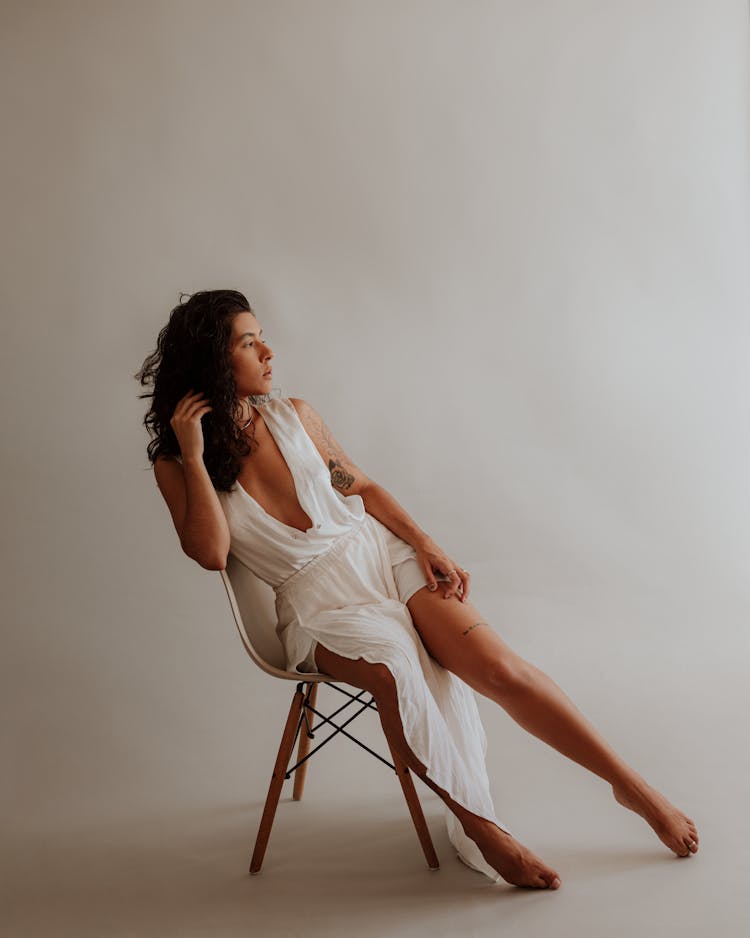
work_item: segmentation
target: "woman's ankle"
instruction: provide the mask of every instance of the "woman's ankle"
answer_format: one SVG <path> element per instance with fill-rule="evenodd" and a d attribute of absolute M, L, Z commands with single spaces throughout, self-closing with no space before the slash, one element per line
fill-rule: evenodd
<path fill-rule="evenodd" d="M 465 834 L 477 843 L 494 840 L 501 831 L 497 824 L 485 818 L 466 812 L 465 818 L 460 818 Z"/>

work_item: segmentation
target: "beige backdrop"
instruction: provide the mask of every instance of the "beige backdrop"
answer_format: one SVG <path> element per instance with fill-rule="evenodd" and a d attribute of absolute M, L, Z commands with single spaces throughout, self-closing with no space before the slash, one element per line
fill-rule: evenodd
<path fill-rule="evenodd" d="M 34 2 L 2 3 L 3 514 L 2 795 L 5 921 L 13 935 L 493 935 L 737 935 L 749 921 L 747 788 L 750 453 L 748 429 L 748 16 L 740 0 L 293 2 Z M 551 674 L 629 762 L 699 823 L 701 851 L 679 861 L 638 817 L 616 805 L 606 784 L 527 734 L 489 700 L 478 701 L 489 739 L 488 764 L 498 815 L 564 878 L 557 894 L 496 887 L 455 860 L 445 836 L 440 799 L 418 783 L 443 868 L 427 871 L 393 775 L 340 738 L 311 767 L 305 801 L 292 804 L 287 782 L 261 876 L 247 877 L 247 865 L 292 685 L 267 678 L 250 663 L 235 632 L 219 576 L 184 557 L 147 463 L 136 371 L 182 291 L 221 287 L 245 291 L 275 349 L 275 387 L 311 401 L 364 471 L 387 487 L 448 552 L 473 572 L 474 603 L 514 648 Z M 383 744 L 375 721 L 365 735 Z"/>

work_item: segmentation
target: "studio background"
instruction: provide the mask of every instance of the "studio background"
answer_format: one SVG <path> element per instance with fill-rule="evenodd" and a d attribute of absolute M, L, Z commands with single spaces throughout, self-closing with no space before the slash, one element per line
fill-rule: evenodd
<path fill-rule="evenodd" d="M 2 793 L 5 918 L 13 934 L 316 935 L 528 934 L 735 935 L 748 920 L 748 662 L 750 463 L 748 424 L 748 11 L 736 0 L 468 2 L 6 2 L 2 4 L 3 212 L 3 514 Z M 255 669 L 240 644 L 219 577 L 185 557 L 146 460 L 141 387 L 133 377 L 183 290 L 237 288 L 246 294 L 274 350 L 274 387 L 313 403 L 354 461 L 385 486 L 450 555 L 473 573 L 472 600 L 507 642 L 554 678 L 627 761 L 699 823 L 701 851 L 678 861 L 641 819 L 615 804 L 608 785 L 525 733 L 497 706 L 479 697 L 496 810 L 523 842 L 560 871 L 564 886 L 554 895 L 493 886 L 455 859 L 444 831 L 442 801 L 416 780 L 443 868 L 428 872 L 395 778 L 372 758 L 339 738 L 311 763 L 304 800 L 294 804 L 286 781 L 261 876 L 246 874 L 292 687 Z M 385 745 L 375 715 L 364 738 Z"/>

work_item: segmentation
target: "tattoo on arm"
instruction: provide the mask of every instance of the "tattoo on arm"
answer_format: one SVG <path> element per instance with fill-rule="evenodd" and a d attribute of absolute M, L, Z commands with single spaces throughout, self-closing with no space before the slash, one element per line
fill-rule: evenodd
<path fill-rule="evenodd" d="M 347 472 L 341 464 L 330 458 L 328 465 L 331 476 L 331 482 L 332 486 L 342 491 L 348 489 L 355 481 L 354 476 Z"/>
<path fill-rule="evenodd" d="M 355 476 L 350 473 L 342 461 L 343 454 L 325 423 L 319 416 L 306 407 L 305 410 L 306 416 L 311 425 L 316 436 L 321 441 L 328 455 L 327 463 L 330 473 L 332 486 L 340 491 L 345 492 L 356 482 Z"/>
<path fill-rule="evenodd" d="M 355 480 L 354 476 L 346 469 L 341 460 L 341 453 L 325 424 L 321 421 L 319 428 L 320 433 L 326 447 L 328 454 L 328 466 L 331 476 L 331 482 L 332 486 L 342 491 L 344 491 L 351 487 Z"/>
<path fill-rule="evenodd" d="M 487 624 L 480 621 L 472 625 L 461 634 L 465 635 L 473 629 L 480 625 L 485 624 Z"/>

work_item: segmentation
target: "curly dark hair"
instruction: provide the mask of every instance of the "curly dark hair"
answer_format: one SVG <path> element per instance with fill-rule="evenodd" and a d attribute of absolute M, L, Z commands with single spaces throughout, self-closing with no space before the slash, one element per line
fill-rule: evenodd
<path fill-rule="evenodd" d="M 233 487 L 241 467 L 243 457 L 250 453 L 250 445 L 236 424 L 241 412 L 229 355 L 229 343 L 234 318 L 238 312 L 254 312 L 244 295 L 236 290 L 207 290 L 191 294 L 180 293 L 180 302 L 171 311 L 168 322 L 159 332 L 156 348 L 145 360 L 134 377 L 144 386 L 153 385 L 153 391 L 139 394 L 139 398 L 152 398 L 151 405 L 143 420 L 151 439 L 147 447 L 147 455 L 152 466 L 160 455 L 180 455 L 180 448 L 170 421 L 177 403 L 192 389 L 204 393 L 212 407 L 201 419 L 204 441 L 204 462 L 215 489 L 229 492 Z"/>

